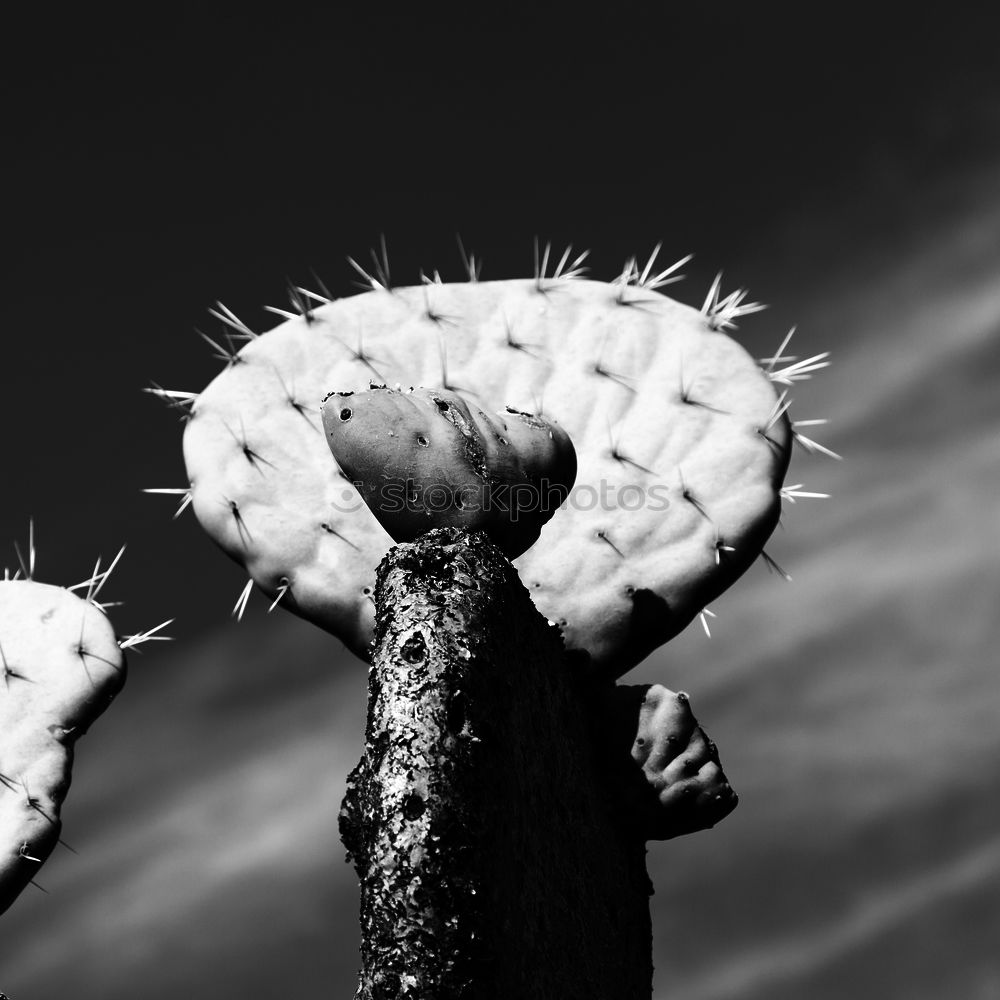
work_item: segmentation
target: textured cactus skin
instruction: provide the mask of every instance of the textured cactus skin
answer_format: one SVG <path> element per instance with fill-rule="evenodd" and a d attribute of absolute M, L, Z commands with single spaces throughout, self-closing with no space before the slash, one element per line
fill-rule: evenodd
<path fill-rule="evenodd" d="M 537 539 L 542 527 L 568 495 L 576 476 L 576 453 L 566 432 L 543 419 L 510 409 L 503 415 L 491 416 L 450 391 L 425 389 L 397 390 L 375 385 L 367 392 L 332 393 L 323 401 L 322 415 L 327 441 L 340 468 L 354 484 L 377 519 L 397 542 L 411 541 L 435 527 L 456 527 L 471 531 L 484 530 L 511 559 L 525 552 Z"/>
<path fill-rule="evenodd" d="M 619 676 L 680 631 L 752 564 L 778 521 L 781 485 L 791 451 L 791 429 L 785 414 L 774 420 L 777 393 L 758 365 L 729 335 L 717 331 L 706 315 L 647 288 L 622 295 L 620 286 L 591 280 L 545 281 L 527 279 L 382 289 L 330 302 L 249 341 L 193 403 L 183 441 L 194 514 L 216 542 L 245 568 L 263 591 L 338 636 L 364 658 L 372 635 L 374 568 L 393 542 L 337 467 L 324 440 L 317 407 L 329 389 L 362 391 L 372 379 L 409 386 L 442 386 L 487 411 L 509 406 L 542 413 L 569 433 L 579 462 L 577 485 L 566 507 L 544 527 L 538 540 L 515 564 L 541 612 L 562 626 L 568 647 L 586 650 L 601 671 Z"/>
<path fill-rule="evenodd" d="M 738 797 L 724 774 L 716 747 L 698 724 L 686 693 L 670 691 L 661 685 L 652 685 L 647 690 L 639 712 L 638 723 L 631 756 L 639 764 L 648 783 L 656 792 L 657 804 L 644 819 L 644 834 L 649 839 L 662 840 L 712 827 L 736 808 Z"/>
<path fill-rule="evenodd" d="M 28 580 L 0 580 L 0 667 L 5 675 L 0 687 L 0 912 L 4 912 L 33 877 L 58 842 L 61 826 L 60 811 L 70 783 L 74 743 L 113 700 L 126 679 L 125 659 L 109 620 L 96 606 L 59 587 Z"/>

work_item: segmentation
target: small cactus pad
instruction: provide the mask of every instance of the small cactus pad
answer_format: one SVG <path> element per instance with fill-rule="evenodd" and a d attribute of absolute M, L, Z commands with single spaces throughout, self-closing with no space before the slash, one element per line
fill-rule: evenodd
<path fill-rule="evenodd" d="M 327 441 L 339 466 L 353 483 L 379 521 L 397 542 L 411 541 L 434 527 L 457 527 L 470 531 L 485 530 L 510 558 L 519 556 L 537 540 L 540 530 L 567 497 L 576 476 L 576 458 L 572 443 L 564 431 L 543 419 L 508 408 L 504 415 L 490 416 L 451 391 L 415 389 L 405 392 L 375 385 L 368 392 L 334 392 L 323 401 L 322 412 Z"/>
<path fill-rule="evenodd" d="M 656 793 L 657 805 L 646 818 L 643 831 L 648 839 L 662 840 L 712 827 L 736 808 L 738 798 L 725 777 L 716 747 L 698 724 L 685 693 L 671 691 L 661 685 L 651 685 L 647 691 L 639 711 L 638 725 L 631 755 Z"/>
<path fill-rule="evenodd" d="M 61 807 L 70 783 L 74 743 L 111 702 L 125 681 L 125 658 L 110 621 L 95 604 L 59 587 L 28 580 L 0 580 L 0 749 L 0 912 L 6 910 L 39 869 L 59 840 Z"/>
<path fill-rule="evenodd" d="M 332 301 L 296 292 L 285 322 L 262 336 L 250 331 L 228 309 L 214 312 L 229 327 L 228 341 L 214 342 L 227 368 L 199 395 L 153 390 L 189 413 L 183 444 L 193 510 L 205 529 L 265 593 L 337 635 L 364 657 L 372 636 L 374 571 L 393 541 L 337 465 L 327 447 L 318 407 L 328 391 L 365 391 L 373 378 L 382 383 L 439 388 L 465 400 L 469 408 L 495 413 L 505 406 L 541 414 L 567 432 L 576 450 L 579 475 L 567 501 L 515 564 L 542 614 L 561 625 L 568 647 L 587 651 L 602 672 L 619 676 L 680 631 L 753 563 L 777 522 L 793 432 L 773 377 L 724 331 L 757 304 L 740 305 L 743 292 L 719 300 L 717 284 L 701 312 L 667 298 L 633 269 L 613 284 L 579 278 L 575 269 L 546 279 L 544 265 L 534 279 L 390 287 L 386 275 L 364 294 Z"/>

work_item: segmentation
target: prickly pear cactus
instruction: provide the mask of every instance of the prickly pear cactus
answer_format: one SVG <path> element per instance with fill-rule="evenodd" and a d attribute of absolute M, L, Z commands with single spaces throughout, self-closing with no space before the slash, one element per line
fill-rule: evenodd
<path fill-rule="evenodd" d="M 70 784 L 75 743 L 108 706 L 124 684 L 126 673 L 124 650 L 150 639 L 162 625 L 142 635 L 118 638 L 97 597 L 114 564 L 103 572 L 97 567 L 93 576 L 75 589 L 87 588 L 83 598 L 71 590 L 31 580 L 33 567 L 24 569 L 26 578 L 11 578 L 8 573 L 0 583 L 0 836 L 0 913 L 7 909 L 34 876 L 60 840 L 61 809 Z"/>
<path fill-rule="evenodd" d="M 322 414 L 327 441 L 340 468 L 359 491 L 372 513 L 396 542 L 412 541 L 435 527 L 457 527 L 471 532 L 484 530 L 509 557 L 519 556 L 537 540 L 541 529 L 568 496 L 576 476 L 576 456 L 571 440 L 562 429 L 539 417 L 508 408 L 504 414 L 491 415 L 468 403 L 457 394 L 443 390 L 412 389 L 405 392 L 375 385 L 368 392 L 334 392 L 323 401 Z"/>
<path fill-rule="evenodd" d="M 724 774 L 716 745 L 698 724 L 686 692 L 673 692 L 660 685 L 652 685 L 646 691 L 639 711 L 638 726 L 630 755 L 641 767 L 648 783 L 657 792 L 656 808 L 649 811 L 645 833 L 647 839 L 666 839 L 714 826 L 737 807 L 738 797 Z"/>
<path fill-rule="evenodd" d="M 797 432 L 787 417 L 789 399 L 780 390 L 825 365 L 821 357 L 798 362 L 782 354 L 758 364 L 728 333 L 740 316 L 762 308 L 739 291 L 721 298 L 717 279 L 700 311 L 660 294 L 683 261 L 654 274 L 654 256 L 641 271 L 633 259 L 612 284 L 582 278 L 582 255 L 570 262 L 568 251 L 548 275 L 548 250 L 538 262 L 533 279 L 480 282 L 474 262 L 464 283 L 392 287 L 384 252 L 371 275 L 355 264 L 368 286 L 366 293 L 342 299 L 294 288 L 281 325 L 259 336 L 222 305 L 212 313 L 227 326 L 222 338 L 210 341 L 227 367 L 201 394 L 155 388 L 164 401 L 189 411 L 183 446 L 190 484 L 179 492 L 213 539 L 251 575 L 238 607 L 241 614 L 254 583 L 271 598 L 332 632 L 363 657 L 372 638 L 374 570 L 393 541 L 329 454 L 319 404 L 329 392 L 365 391 L 372 381 L 449 391 L 485 412 L 511 408 L 544 416 L 570 435 L 578 458 L 577 482 L 563 508 L 515 564 L 541 612 L 561 626 L 569 647 L 587 651 L 601 671 L 619 676 L 684 628 L 757 559 L 779 516 L 783 479 Z"/>

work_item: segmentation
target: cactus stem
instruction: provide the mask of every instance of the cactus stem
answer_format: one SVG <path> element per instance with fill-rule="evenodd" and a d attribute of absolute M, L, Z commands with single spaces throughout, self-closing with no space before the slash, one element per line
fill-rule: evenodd
<path fill-rule="evenodd" d="M 765 562 L 769 570 L 779 575 L 788 582 L 792 582 L 792 578 L 766 551 L 762 550 L 761 557 Z"/>
<path fill-rule="evenodd" d="M 377 255 L 374 249 L 370 251 L 373 262 L 374 274 L 367 273 L 352 256 L 347 258 L 348 262 L 366 282 L 359 287 L 374 290 L 392 291 L 390 271 L 384 234 L 380 238 L 381 258 Z"/>
<path fill-rule="evenodd" d="M 246 341 L 257 339 L 259 335 L 236 316 L 234 312 L 224 305 L 221 301 L 216 301 L 216 308 L 209 308 L 207 312 L 233 330 L 235 334 Z"/>
<path fill-rule="evenodd" d="M 252 576 L 242 590 L 232 610 L 231 615 L 239 622 L 241 621 L 251 594 L 254 583 Z"/>
<path fill-rule="evenodd" d="M 459 250 L 468 279 L 472 283 L 478 282 L 480 278 L 482 263 L 476 259 L 475 253 L 467 254 L 462 240 L 460 234 L 456 233 L 456 240 L 458 244 Z"/>

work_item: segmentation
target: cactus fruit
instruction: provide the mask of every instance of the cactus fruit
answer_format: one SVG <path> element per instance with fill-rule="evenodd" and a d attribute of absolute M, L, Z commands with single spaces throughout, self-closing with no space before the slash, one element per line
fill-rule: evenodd
<path fill-rule="evenodd" d="M 328 442 L 339 466 L 353 483 L 378 520 L 396 541 L 411 541 L 434 527 L 458 527 L 471 531 L 485 530 L 511 559 L 523 553 L 536 541 L 542 527 L 568 495 L 576 475 L 576 451 L 565 432 L 543 419 L 508 408 L 504 415 L 490 416 L 455 393 L 442 390 L 412 389 L 408 392 L 374 385 L 368 392 L 333 392 L 323 401 L 322 416 Z"/>
<path fill-rule="evenodd" d="M 638 725 L 631 753 L 632 758 L 641 767 L 647 782 L 656 793 L 656 806 L 646 811 L 644 833 L 647 839 L 668 839 L 714 826 L 736 808 L 738 797 L 724 775 L 716 746 L 707 736 L 693 715 L 688 697 L 684 692 L 673 692 L 660 685 L 652 685 L 647 689 L 639 710 Z"/>
<path fill-rule="evenodd" d="M 115 564 L 103 572 L 97 567 L 92 577 L 76 588 L 66 589 L 32 580 L 33 568 L 25 568 L 25 579 L 7 574 L 0 582 L 0 868 L 0 913 L 6 910 L 29 882 L 60 840 L 61 808 L 69 787 L 75 743 L 115 697 L 126 680 L 125 650 L 152 638 L 160 626 L 143 634 L 119 639 L 96 597 Z M 85 598 L 72 592 L 86 586 Z"/>
<path fill-rule="evenodd" d="M 374 571 L 393 541 L 327 450 L 317 407 L 329 390 L 365 390 L 371 379 L 410 386 L 436 386 L 487 412 L 505 406 L 543 414 L 567 432 L 577 452 L 578 478 L 567 504 L 514 563 L 540 611 L 562 628 L 568 648 L 585 650 L 604 674 L 619 676 L 684 628 L 757 559 L 779 516 L 782 484 L 794 438 L 811 447 L 789 421 L 787 392 L 777 392 L 826 364 L 820 356 L 788 365 L 782 347 L 769 363 L 758 363 L 727 334 L 741 315 L 763 308 L 739 291 L 721 298 L 717 279 L 700 311 L 669 299 L 657 290 L 677 277 L 675 265 L 653 275 L 653 259 L 641 270 L 633 259 L 612 284 L 581 278 L 583 254 L 570 263 L 568 251 L 550 276 L 547 250 L 532 279 L 483 282 L 471 263 L 468 282 L 393 288 L 384 257 L 376 266 L 365 293 L 341 299 L 293 288 L 291 310 L 274 309 L 285 322 L 260 336 L 222 305 L 212 313 L 228 327 L 224 340 L 210 340 L 227 368 L 200 394 L 154 388 L 153 392 L 187 412 L 183 451 L 190 485 L 179 491 L 213 539 L 251 574 L 239 611 L 254 584 L 286 607 L 334 633 L 364 658 L 372 636 Z"/>

